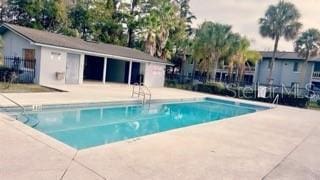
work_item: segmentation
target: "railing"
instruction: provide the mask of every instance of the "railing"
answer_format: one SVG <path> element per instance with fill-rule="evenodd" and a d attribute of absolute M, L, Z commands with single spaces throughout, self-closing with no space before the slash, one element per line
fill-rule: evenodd
<path fill-rule="evenodd" d="M 132 95 L 130 96 L 134 97 L 136 94 L 139 100 L 140 96 L 142 96 L 142 104 L 145 104 L 146 100 L 146 96 L 148 96 L 148 102 L 150 105 L 152 94 L 151 96 L 151 92 L 149 88 L 145 86 L 144 87 L 142 83 L 138 84 L 140 83 L 135 83 L 133 84 Z M 137 90 L 138 87 L 138 92 Z"/>
<path fill-rule="evenodd" d="M 1 93 L 0 94 L 0 95 L 9 101 L 14 104 L 22 110 L 21 113 L 21 114 L 25 113 L 25 109 L 24 106 L 21 105 L 15 101 L 5 95 Z"/>
<path fill-rule="evenodd" d="M 9 77 L 15 75 L 16 76 L 15 81 L 21 83 L 32 83 L 34 82 L 36 61 L 35 59 L 26 59 L 19 57 L 4 57 L 3 62 L 3 64 L 0 64 L 0 81 L 6 81 L 11 78 Z M 1 66 L 4 67 L 1 71 Z M 6 68 L 8 69 L 3 69 Z"/>
<path fill-rule="evenodd" d="M 318 71 L 314 72 L 313 73 L 313 77 L 311 78 L 318 80 L 320 80 L 320 72 Z"/>
<path fill-rule="evenodd" d="M 199 82 L 204 83 L 209 83 L 214 81 L 216 82 L 227 83 L 231 84 L 229 83 L 237 84 L 243 86 L 252 85 L 253 83 L 253 78 L 249 79 L 248 80 L 247 76 L 243 78 L 244 79 L 240 81 L 238 80 L 233 76 L 233 77 L 228 79 L 225 75 L 221 80 L 220 77 L 217 76 L 216 78 L 210 77 L 212 76 L 207 77 L 206 75 L 185 76 L 177 74 L 166 74 L 166 78 L 165 78 L 167 86 L 169 82 L 169 84 L 175 83 L 173 84 L 191 84 Z"/>
<path fill-rule="evenodd" d="M 26 110 L 25 111 L 25 107 L 13 100 L 5 95 L 1 93 L 0 94 L 1 96 L 17 106 L 17 107 L 21 109 L 21 110 L 16 117 L 16 121 L 17 120 L 22 116 L 24 115 Z M 26 123 L 25 124 L 29 122 L 28 118 L 27 120 L 22 123 Z"/>
<path fill-rule="evenodd" d="M 246 67 L 244 71 L 246 73 L 254 73 L 255 72 L 255 68 L 253 67 Z M 217 72 L 228 72 L 229 69 L 228 66 L 224 66 L 221 68 L 217 68 Z"/>

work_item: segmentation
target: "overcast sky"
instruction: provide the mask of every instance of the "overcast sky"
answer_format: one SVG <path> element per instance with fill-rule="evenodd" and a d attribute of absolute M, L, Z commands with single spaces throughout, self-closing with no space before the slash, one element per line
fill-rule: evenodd
<path fill-rule="evenodd" d="M 252 49 L 259 50 L 273 50 L 273 41 L 269 39 L 262 38 L 259 34 L 258 18 L 263 17 L 266 10 L 270 4 L 276 4 L 279 0 L 191 0 L 190 4 L 192 12 L 196 15 L 197 18 L 194 22 L 194 26 L 198 26 L 203 21 L 207 20 L 233 25 L 233 32 L 238 32 L 242 34 L 247 36 L 252 42 Z M 299 10 L 302 16 L 301 21 L 303 24 L 303 30 L 307 29 L 312 27 L 320 29 L 320 0 L 288 0 L 294 3 Z M 293 51 L 293 41 L 287 42 L 282 38 L 279 45 L 279 50 L 284 51 Z"/>

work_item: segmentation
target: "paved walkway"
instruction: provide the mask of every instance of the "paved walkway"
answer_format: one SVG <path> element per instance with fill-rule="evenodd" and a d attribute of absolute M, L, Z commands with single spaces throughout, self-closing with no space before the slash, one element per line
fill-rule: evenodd
<path fill-rule="evenodd" d="M 136 100 L 136 98 L 131 98 L 132 88 L 126 85 L 118 84 L 109 84 L 105 85 L 99 84 L 85 84 L 80 86 L 78 85 L 66 85 L 54 86 L 54 87 L 68 92 L 34 93 L 10 93 L 4 94 L 22 105 L 45 104 L 68 104 L 72 103 L 95 102 L 105 102 L 124 101 L 128 101 Z M 162 88 L 151 88 L 152 94 L 152 99 L 177 99 L 195 97 L 205 97 L 205 94 L 189 92 L 190 91 L 177 91 L 176 89 Z M 0 96 L 0 106 L 16 106 L 7 100 Z"/>
<path fill-rule="evenodd" d="M 110 179 L 119 180 L 164 179 L 168 180 L 173 179 L 286 179 L 320 179 L 320 112 L 316 111 L 278 106 L 277 108 L 232 118 L 228 120 L 208 123 L 146 136 L 134 141 L 124 141 L 107 145 L 77 151 L 47 136 L 16 121 L 9 121 L 5 116 L 0 114 L 0 179 L 49 179 Z M 29 94 L 25 95 L 11 94 L 10 97 L 24 104 L 46 103 L 53 101 L 57 103 L 92 101 L 103 101 L 121 98 L 122 100 L 130 99 L 130 89 L 125 86 L 100 86 L 89 85 L 68 87 L 69 93 L 39 94 Z M 159 88 L 152 90 L 154 97 L 168 99 L 172 98 L 199 97 L 207 95 L 172 89 Z M 5 101 L 0 100 L 3 106 Z"/>

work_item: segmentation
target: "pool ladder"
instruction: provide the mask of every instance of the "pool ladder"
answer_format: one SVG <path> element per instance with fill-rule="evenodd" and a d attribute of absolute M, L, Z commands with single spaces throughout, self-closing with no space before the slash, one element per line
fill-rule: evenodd
<path fill-rule="evenodd" d="M 151 92 L 149 88 L 145 86 L 144 87 L 142 83 L 134 83 L 133 85 L 131 97 L 134 97 L 136 94 L 139 100 L 141 95 L 142 97 L 142 102 L 143 106 L 147 101 L 149 105 L 150 105 L 152 94 L 151 96 Z M 147 100 L 148 97 L 148 102 Z"/>
<path fill-rule="evenodd" d="M 28 122 L 30 127 L 31 126 L 33 128 L 37 126 L 40 122 L 41 121 L 37 120 L 33 123 L 31 125 L 29 122 L 31 121 L 32 122 L 31 120 L 35 120 L 27 116 L 25 116 L 25 111 L 26 111 L 25 107 L 20 104 L 17 102 L 8 97 L 1 93 L 0 94 L 0 95 L 14 104 L 22 110 L 16 115 L 16 120 L 20 120 L 22 123 L 27 124 L 28 124 Z M 32 108 L 33 112 L 34 111 L 42 110 L 42 105 L 33 105 Z M 25 121 L 21 121 L 21 119 L 19 119 L 19 117 L 25 119 Z"/>
<path fill-rule="evenodd" d="M 277 94 L 272 103 L 273 104 L 278 104 L 279 102 L 279 94 Z"/>
<path fill-rule="evenodd" d="M 18 114 L 21 115 L 25 113 L 25 109 L 24 106 L 23 106 L 17 102 L 13 100 L 5 95 L 1 93 L 0 94 L 0 95 L 14 104 L 21 109 L 21 112 Z"/>

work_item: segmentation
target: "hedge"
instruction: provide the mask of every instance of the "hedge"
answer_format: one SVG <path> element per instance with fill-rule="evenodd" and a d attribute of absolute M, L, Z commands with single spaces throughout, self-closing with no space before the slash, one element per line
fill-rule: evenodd
<path fill-rule="evenodd" d="M 256 90 L 234 87 L 225 88 L 222 84 L 218 83 L 213 83 L 211 84 L 199 84 L 196 89 L 197 91 L 207 93 L 220 95 L 238 98 L 244 99 L 248 99 L 257 101 L 266 102 L 273 102 L 275 96 L 271 96 L 268 92 L 266 96 L 270 98 L 258 98 L 257 96 L 258 92 Z M 279 94 L 279 104 L 284 105 L 299 107 L 307 107 L 309 100 L 307 97 L 301 97 L 297 98 L 295 95 L 291 94 Z"/>
<path fill-rule="evenodd" d="M 1 66 L 0 67 L 0 81 L 4 81 L 4 79 L 8 79 L 11 73 L 11 72 L 15 71 L 13 69 Z"/>
<path fill-rule="evenodd" d="M 263 102 L 267 102 L 269 103 L 273 102 L 275 95 L 270 97 L 268 92 L 266 97 L 270 98 L 257 98 L 257 91 L 255 90 L 246 89 L 242 87 L 230 87 L 226 88 L 222 83 L 198 84 L 199 85 L 184 84 L 180 84 L 176 81 L 172 80 L 167 80 L 166 82 L 166 86 L 169 87 L 177 88 L 181 89 L 190 90 L 206 93 L 219 95 L 238 98 Z M 279 104 L 284 105 L 298 107 L 307 107 L 310 100 L 306 97 L 301 98 L 301 97 L 298 98 L 291 94 L 280 94 L 279 97 Z M 319 100 L 318 103 L 320 104 Z"/>

